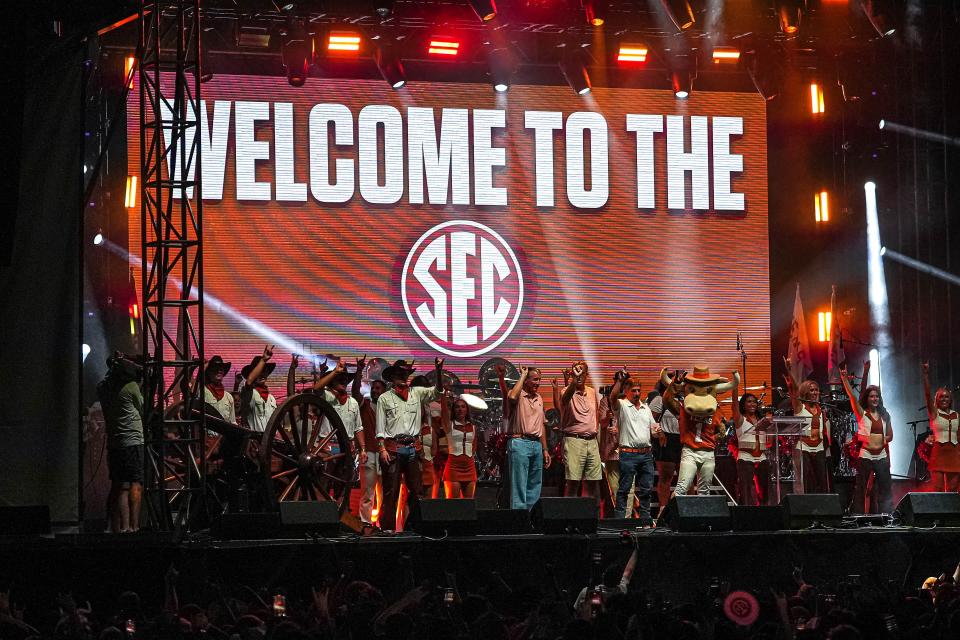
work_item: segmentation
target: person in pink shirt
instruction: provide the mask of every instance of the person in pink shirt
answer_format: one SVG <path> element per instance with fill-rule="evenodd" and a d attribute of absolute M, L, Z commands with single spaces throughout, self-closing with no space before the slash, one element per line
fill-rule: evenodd
<path fill-rule="evenodd" d="M 595 389 L 585 384 L 588 368 L 586 361 L 575 362 L 571 370 L 572 378 L 561 394 L 561 428 L 563 435 L 563 448 L 566 484 L 565 496 L 577 496 L 581 494 L 581 490 L 589 496 L 597 496 L 602 473 L 598 423 L 598 397 Z"/>

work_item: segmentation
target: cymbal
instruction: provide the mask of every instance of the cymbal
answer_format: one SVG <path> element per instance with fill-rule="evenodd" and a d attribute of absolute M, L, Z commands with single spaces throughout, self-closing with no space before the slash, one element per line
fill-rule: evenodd
<path fill-rule="evenodd" d="M 745 390 L 761 390 L 770 388 L 766 385 L 761 385 L 757 386 L 751 386 L 745 387 Z"/>
<path fill-rule="evenodd" d="M 464 389 L 470 389 L 479 390 L 483 388 L 482 385 L 475 383 L 460 383 L 458 386 Z"/>
<path fill-rule="evenodd" d="M 466 393 L 460 393 L 459 399 L 463 400 L 470 408 L 479 411 L 486 411 L 488 408 L 487 403 L 481 398 L 475 395 Z"/>

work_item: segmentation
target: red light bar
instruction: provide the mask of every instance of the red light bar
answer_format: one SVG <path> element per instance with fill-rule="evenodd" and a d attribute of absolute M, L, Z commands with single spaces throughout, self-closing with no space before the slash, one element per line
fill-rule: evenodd
<path fill-rule="evenodd" d="M 452 38 L 442 37 L 436 37 L 429 40 L 428 54 L 451 57 L 455 57 L 459 52 L 460 42 Z"/>
<path fill-rule="evenodd" d="M 360 51 L 361 38 L 358 34 L 351 32 L 333 32 L 329 34 L 327 45 L 327 50 L 331 52 L 336 52 L 351 53 Z"/>
<path fill-rule="evenodd" d="M 648 46 L 641 44 L 621 44 L 616 61 L 623 63 L 645 63 L 648 53 Z"/>

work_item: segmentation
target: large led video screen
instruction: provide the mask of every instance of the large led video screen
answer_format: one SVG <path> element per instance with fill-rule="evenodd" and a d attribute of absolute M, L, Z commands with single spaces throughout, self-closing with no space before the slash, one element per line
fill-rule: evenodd
<path fill-rule="evenodd" d="M 414 359 L 426 371 L 437 355 L 463 380 L 474 380 L 483 362 L 499 355 L 518 365 L 539 365 L 548 380 L 575 359 L 586 358 L 596 385 L 625 364 L 650 385 L 661 366 L 689 368 L 702 363 L 726 376 L 740 366 L 736 333 L 741 332 L 748 357 L 748 385 L 770 378 L 767 189 L 765 103 L 758 94 L 697 92 L 678 101 L 670 91 L 599 87 L 582 97 L 564 86 L 515 86 L 498 95 L 488 85 L 414 82 L 395 92 L 383 81 L 313 78 L 297 89 L 281 77 L 218 75 L 202 87 L 201 137 L 206 354 L 218 353 L 239 367 L 268 344 L 277 344 L 276 389 L 281 387 L 289 352 Z M 128 172 L 140 175 L 140 108 L 134 99 L 128 111 Z M 140 207 L 128 210 L 131 264 L 140 265 Z"/>

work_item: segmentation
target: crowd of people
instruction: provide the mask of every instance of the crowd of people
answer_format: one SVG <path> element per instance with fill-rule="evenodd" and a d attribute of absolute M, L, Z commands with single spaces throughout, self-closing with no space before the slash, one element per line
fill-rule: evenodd
<path fill-rule="evenodd" d="M 636 549 L 624 563 L 625 550 L 604 569 L 596 557 L 591 575 L 580 576 L 578 583 L 563 584 L 555 577 L 546 585 L 508 584 L 492 566 L 485 579 L 463 587 L 450 572 L 436 580 L 416 580 L 414 563 L 407 555 L 398 557 L 394 580 L 374 585 L 345 562 L 337 578 L 300 592 L 279 586 L 268 589 L 239 584 L 184 585 L 173 567 L 166 573 L 164 599 L 148 602 L 129 590 L 91 606 L 79 588 L 76 594 L 62 593 L 47 602 L 23 602 L 16 590 L 0 590 L 0 637 L 5 640 L 50 639 L 64 640 L 181 639 L 252 640 L 364 640 L 369 638 L 459 640 L 717 639 L 824 640 L 891 639 L 942 640 L 960 638 L 960 566 L 952 573 L 930 578 L 911 589 L 869 578 L 807 583 L 800 568 L 785 568 L 774 588 L 732 586 L 720 578 L 686 586 L 686 600 L 672 602 L 657 590 L 634 588 L 632 579 L 637 563 Z"/>

